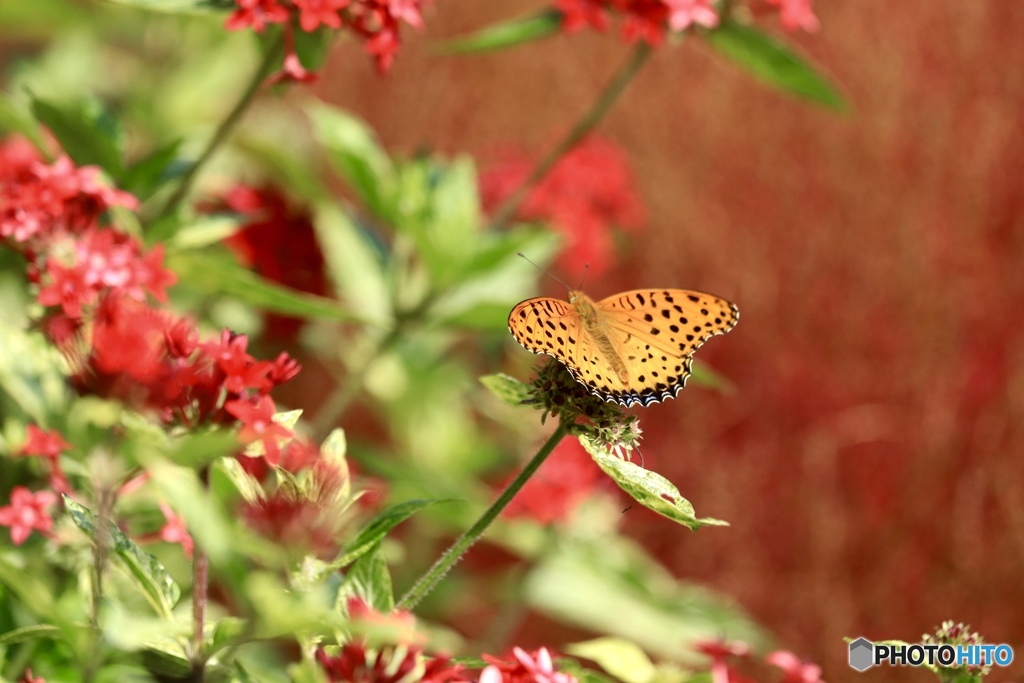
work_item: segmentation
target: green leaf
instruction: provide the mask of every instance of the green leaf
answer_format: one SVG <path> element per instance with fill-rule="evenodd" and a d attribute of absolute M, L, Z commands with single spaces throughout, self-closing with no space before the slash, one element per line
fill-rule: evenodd
<path fill-rule="evenodd" d="M 177 14 L 192 14 L 198 11 L 206 12 L 231 9 L 234 5 L 214 0 L 107 0 L 113 3 L 146 10 Z"/>
<path fill-rule="evenodd" d="M 598 447 L 592 440 L 586 437 L 580 437 L 580 442 L 605 473 L 609 475 L 615 482 L 635 500 L 646 507 L 693 530 L 706 526 L 728 526 L 727 522 L 711 518 L 698 519 L 691 504 L 681 496 L 677 488 L 669 481 L 657 473 L 645 469 Z"/>
<path fill-rule="evenodd" d="M 180 589 L 156 557 L 143 551 L 112 523 L 107 523 L 107 531 L 110 535 L 115 556 L 133 579 L 138 587 L 159 615 L 165 618 L 171 618 L 173 609 L 180 597 Z M 99 542 L 95 516 L 92 512 L 69 497 L 62 494 L 65 507 L 74 522 L 94 541 Z"/>
<path fill-rule="evenodd" d="M 238 448 L 237 436 L 233 431 L 225 429 L 219 429 L 204 431 L 198 429 L 173 443 L 173 448 L 167 455 L 168 459 L 177 464 L 196 469 L 209 464 L 219 458 L 233 454 Z"/>
<path fill-rule="evenodd" d="M 325 106 L 315 106 L 310 111 L 315 137 L 328 152 L 331 161 L 364 203 L 375 215 L 389 220 L 393 216 L 396 182 L 396 171 L 389 157 L 379 144 L 374 133 L 364 122 L 343 111 Z"/>
<path fill-rule="evenodd" d="M 480 377 L 480 382 L 496 396 L 509 405 L 520 406 L 530 397 L 530 385 L 503 373 L 497 373 Z"/>
<path fill-rule="evenodd" d="M 263 499 L 265 492 L 261 484 L 258 480 L 243 469 L 241 463 L 235 458 L 224 458 L 216 464 L 227 476 L 241 496 L 249 503 L 256 503 Z"/>
<path fill-rule="evenodd" d="M 177 153 L 182 141 L 178 139 L 159 147 L 127 167 L 118 179 L 120 187 L 135 195 L 141 202 L 148 198 L 165 183 L 182 175 L 188 165 L 181 163 L 175 163 Z"/>
<path fill-rule="evenodd" d="M 418 511 L 431 505 L 448 502 L 453 502 L 454 499 L 421 500 L 415 499 L 394 505 L 382 511 L 350 542 L 346 546 L 335 560 L 324 568 L 324 574 L 347 566 L 373 549 L 384 537 L 389 531 Z"/>
<path fill-rule="evenodd" d="M 371 549 L 352 565 L 339 589 L 336 608 L 343 609 L 348 598 L 354 596 L 362 598 L 373 609 L 383 614 L 388 614 L 394 607 L 394 600 L 391 577 L 379 543 L 376 543 Z"/>
<path fill-rule="evenodd" d="M 61 629 L 56 626 L 47 624 L 39 624 L 13 629 L 0 635 L 0 646 L 4 646 L 20 642 L 24 642 L 45 639 L 60 639 Z"/>
<path fill-rule="evenodd" d="M 387 314 L 391 310 L 390 295 L 381 256 L 365 232 L 343 211 L 335 204 L 323 202 L 316 207 L 314 225 L 318 241 L 326 263 L 329 277 L 338 296 L 368 321 L 373 320 L 383 323 Z"/>
<path fill-rule="evenodd" d="M 216 258 L 209 254 L 196 251 L 168 254 L 167 264 L 179 275 L 180 281 L 210 293 L 228 294 L 264 310 L 307 318 L 338 321 L 360 321 L 361 317 L 345 309 L 336 301 L 290 289 L 264 279 L 227 258 Z"/>
<path fill-rule="evenodd" d="M 617 637 L 604 637 L 570 645 L 565 648 L 566 653 L 594 661 L 605 671 L 624 683 L 648 683 L 656 673 L 655 667 L 648 655 L 634 642 Z"/>
<path fill-rule="evenodd" d="M 303 67 L 311 71 L 317 71 L 321 69 L 324 63 L 330 47 L 337 32 L 325 26 L 321 26 L 312 32 L 301 30 L 294 31 L 295 39 L 295 50 Z"/>
<path fill-rule="evenodd" d="M 96 100 L 88 100 L 69 105 L 58 105 L 36 98 L 32 98 L 32 112 L 52 132 L 68 155 L 78 165 L 98 165 L 115 178 L 121 175 L 123 168 L 123 131 L 120 122 L 110 110 Z"/>
<path fill-rule="evenodd" d="M 784 44 L 754 28 L 728 20 L 704 35 L 709 44 L 718 51 L 749 71 L 757 79 L 786 91 L 838 110 L 846 110 L 847 104 L 826 78 Z"/>
<path fill-rule="evenodd" d="M 635 542 L 623 536 L 605 533 L 561 539 L 553 544 L 549 542 L 521 584 L 524 599 L 529 606 L 561 622 L 582 627 L 588 631 L 628 639 L 659 660 L 697 666 L 704 662 L 704 657 L 691 649 L 694 643 L 719 638 L 744 641 L 758 651 L 768 644 L 767 637 L 734 602 L 699 585 L 679 581 Z"/>
<path fill-rule="evenodd" d="M 562 13 L 552 10 L 531 17 L 523 18 L 486 28 L 467 37 L 451 41 L 442 46 L 442 51 L 450 53 L 463 53 L 487 51 L 507 48 L 523 43 L 543 38 L 558 32 L 562 21 Z"/>

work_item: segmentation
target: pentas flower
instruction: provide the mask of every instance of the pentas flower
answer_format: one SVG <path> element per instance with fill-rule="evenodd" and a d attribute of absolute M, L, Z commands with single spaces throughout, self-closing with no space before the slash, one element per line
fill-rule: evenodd
<path fill-rule="evenodd" d="M 252 503 L 243 503 L 240 512 L 241 516 L 255 531 L 287 548 L 295 548 L 301 555 L 313 554 L 319 557 L 328 557 L 337 553 L 337 541 L 348 522 L 344 514 L 351 500 L 348 493 L 348 473 L 342 468 L 319 457 L 319 451 L 312 444 L 296 438 L 285 448 L 282 464 L 283 468 L 302 466 L 310 469 L 305 484 L 297 488 L 279 484 L 276 490 Z M 246 458 L 242 456 L 241 460 L 265 464 L 265 459 Z M 317 458 L 311 465 L 303 465 L 298 461 Z"/>
<path fill-rule="evenodd" d="M 272 383 L 268 376 L 272 366 L 268 361 L 257 361 L 247 353 L 247 337 L 225 330 L 218 341 L 203 344 L 203 348 L 224 374 L 224 388 L 234 394 L 242 394 L 248 389 L 253 389 L 262 393 L 270 389 Z"/>
<path fill-rule="evenodd" d="M 62 436 L 58 430 L 45 431 L 34 424 L 28 424 L 26 431 L 27 440 L 20 452 L 25 455 L 41 455 L 54 460 L 64 451 L 73 447 Z"/>
<path fill-rule="evenodd" d="M 290 430 L 272 419 L 276 411 L 273 401 L 269 396 L 261 395 L 254 401 L 238 399 L 226 402 L 224 406 L 225 410 L 240 421 L 242 426 L 239 438 L 245 443 L 249 444 L 258 442 L 262 444 L 266 461 L 275 467 L 280 463 L 281 457 L 280 440 L 291 438 L 293 434 Z"/>
<path fill-rule="evenodd" d="M 610 15 L 614 13 L 624 15 L 622 35 L 630 42 L 642 41 L 654 46 L 661 45 L 668 30 L 682 31 L 695 24 L 710 28 L 719 25 L 719 16 L 712 0 L 555 0 L 555 7 L 562 15 L 562 29 L 567 32 L 574 32 L 587 25 L 603 32 L 610 24 Z"/>
<path fill-rule="evenodd" d="M 695 644 L 694 649 L 709 656 L 712 660 L 710 670 L 712 683 L 746 683 L 747 679 L 741 676 L 728 665 L 727 659 L 734 657 L 746 657 L 751 652 L 748 645 L 740 641 L 729 642 L 720 640 L 718 641 L 707 641 Z"/>
<path fill-rule="evenodd" d="M 46 457 L 50 470 L 50 484 L 52 489 L 59 493 L 71 493 L 71 487 L 59 463 L 59 455 L 65 450 L 71 448 L 71 444 L 65 441 L 57 430 L 47 432 L 30 423 L 27 428 L 27 440 L 20 453 L 24 455 L 36 455 Z"/>
<path fill-rule="evenodd" d="M 785 674 L 781 683 L 825 683 L 821 676 L 821 668 L 816 664 L 804 662 L 791 652 L 779 650 L 768 653 L 764 658 L 765 663 L 781 668 Z"/>
<path fill-rule="evenodd" d="M 551 655 L 547 648 L 542 647 L 534 652 L 530 653 L 518 647 L 513 647 L 513 653 L 514 661 L 509 662 L 484 654 L 483 659 L 488 662 L 488 666 L 481 673 L 478 683 L 576 683 L 577 679 L 569 674 L 555 671 Z"/>
<path fill-rule="evenodd" d="M 242 215 L 244 221 L 240 230 L 224 242 L 241 262 L 265 278 L 297 290 L 321 296 L 328 294 L 324 259 L 316 238 L 311 210 L 305 206 L 294 206 L 279 188 L 272 186 L 253 187 L 241 185 L 232 189 L 209 208 L 213 210 L 225 209 Z M 287 341 L 294 339 L 304 323 L 303 319 L 271 313 L 264 316 L 266 332 L 278 340 Z"/>
<path fill-rule="evenodd" d="M 816 32 L 820 27 L 820 22 L 813 12 L 812 5 L 812 0 L 766 0 L 769 4 L 779 7 L 781 24 L 787 30 L 801 29 L 809 33 Z"/>
<path fill-rule="evenodd" d="M 76 167 L 68 157 L 62 157 L 49 165 L 37 160 L 29 161 L 22 145 L 15 143 L 6 143 L 0 151 L 0 227 L 0 237 L 5 238 L 22 250 L 37 251 L 55 236 L 66 233 L 77 233 L 96 225 L 101 215 L 112 206 L 123 206 L 133 210 L 138 207 L 138 201 L 128 193 L 108 187 L 99 181 L 101 170 L 97 167 Z"/>
<path fill-rule="evenodd" d="M 423 26 L 421 11 L 426 0 L 235 0 L 237 8 L 224 24 L 230 30 L 249 28 L 261 33 L 269 24 L 284 24 L 286 46 L 284 68 L 272 80 L 299 80 L 307 82 L 315 79 L 315 74 L 311 74 L 302 67 L 294 50 L 291 21 L 294 16 L 299 30 L 311 32 L 325 26 L 337 30 L 347 30 L 364 39 L 366 51 L 375 58 L 379 70 L 384 73 L 389 69 L 400 46 L 399 29 L 401 21 L 418 29 Z"/>
<path fill-rule="evenodd" d="M 19 679 L 19 683 L 46 683 L 45 679 L 41 677 L 37 677 L 33 675 L 31 668 L 26 668 L 24 672 L 23 677 Z"/>
<path fill-rule="evenodd" d="M 425 655 L 420 642 L 424 639 L 414 630 L 415 622 L 411 614 L 404 610 L 395 610 L 388 614 L 382 614 L 374 610 L 361 598 L 352 597 L 347 600 L 347 612 L 351 620 L 373 626 L 376 633 L 385 633 L 392 629 L 392 642 L 380 645 L 370 645 L 364 637 L 346 642 L 331 655 L 323 648 L 317 649 L 316 660 L 330 683 L 451 683 L 469 681 L 463 674 L 463 666 L 452 662 L 448 657 Z"/>
<path fill-rule="evenodd" d="M 187 557 L 192 557 L 194 549 L 194 542 L 187 530 L 183 519 L 175 513 L 171 507 L 164 502 L 160 502 L 159 506 L 164 516 L 166 521 L 159 531 L 159 535 L 160 539 L 166 542 L 180 544 L 184 552 Z"/>
<path fill-rule="evenodd" d="M 528 518 L 545 525 L 567 519 L 579 504 L 591 496 L 605 479 L 598 467 L 576 439 L 567 439 L 562 441 L 536 473 L 517 494 L 505 509 L 504 514 L 511 518 Z"/>
<path fill-rule="evenodd" d="M 53 520 L 46 509 L 57 502 L 57 494 L 51 491 L 39 491 L 34 493 L 25 487 L 17 485 L 12 491 L 9 504 L 0 508 L 0 526 L 10 527 L 11 539 L 15 545 L 21 545 L 30 535 L 33 530 L 48 534 L 53 526 Z"/>
<path fill-rule="evenodd" d="M 164 250 L 160 244 L 144 255 L 136 239 L 109 228 L 90 231 L 52 243 L 46 261 L 46 276 L 38 295 L 39 302 L 45 306 L 60 306 L 68 317 L 80 317 L 83 306 L 94 304 L 103 292 L 119 292 L 139 301 L 144 300 L 146 291 L 159 301 L 166 301 L 166 288 L 175 282 L 177 276 L 162 267 Z"/>
<path fill-rule="evenodd" d="M 557 264 L 564 269 L 581 273 L 588 264 L 594 276 L 602 275 L 612 264 L 615 254 L 612 236 L 612 226 L 635 230 L 643 224 L 647 214 L 637 194 L 625 156 L 618 148 L 597 138 L 587 138 L 559 160 L 545 178 L 531 188 L 517 210 L 517 219 L 529 221 L 547 221 L 565 237 L 565 243 Z M 483 172 L 480 179 L 482 199 L 486 210 L 493 211 L 520 186 L 532 170 L 533 162 L 523 154 L 505 153 L 500 161 Z"/>

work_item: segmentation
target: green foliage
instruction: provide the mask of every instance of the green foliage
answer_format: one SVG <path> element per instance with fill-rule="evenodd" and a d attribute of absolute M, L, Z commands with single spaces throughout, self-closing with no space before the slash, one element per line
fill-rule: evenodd
<path fill-rule="evenodd" d="M 548 11 L 533 16 L 510 21 L 486 28 L 467 37 L 448 42 L 443 48 L 446 52 L 459 53 L 483 52 L 507 48 L 553 35 L 559 30 L 562 18 L 561 13 L 554 11 Z"/>
<path fill-rule="evenodd" d="M 837 110 L 845 110 L 847 106 L 844 100 L 827 79 L 785 44 L 752 27 L 733 21 L 724 21 L 719 27 L 706 33 L 704 37 L 713 48 L 747 70 L 758 79 L 781 90 Z"/>

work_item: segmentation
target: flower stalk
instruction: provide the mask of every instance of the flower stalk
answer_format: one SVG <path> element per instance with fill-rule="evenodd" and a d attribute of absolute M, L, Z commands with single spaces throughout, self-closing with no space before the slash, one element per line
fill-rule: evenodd
<path fill-rule="evenodd" d="M 397 603 L 396 608 L 411 610 L 429 593 L 482 535 L 542 464 L 558 444 L 569 432 L 567 426 L 562 422 L 515 479 L 504 489 L 498 498 L 470 528 L 459 537 L 455 542 Z"/>
<path fill-rule="evenodd" d="M 647 44 L 642 42 L 635 47 L 626 61 L 602 92 L 590 109 L 535 167 L 522 182 L 495 211 L 491 221 L 491 227 L 495 229 L 503 227 L 513 216 L 529 190 L 547 174 L 561 158 L 580 142 L 604 117 L 649 57 L 652 48 Z"/>

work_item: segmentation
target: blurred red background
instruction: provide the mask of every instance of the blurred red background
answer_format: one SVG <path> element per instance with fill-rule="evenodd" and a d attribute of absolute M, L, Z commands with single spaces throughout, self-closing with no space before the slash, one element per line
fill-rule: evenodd
<path fill-rule="evenodd" d="M 841 116 L 764 88 L 696 40 L 658 51 L 598 131 L 626 149 L 650 216 L 643 232 L 630 234 L 619 268 L 586 286 L 595 298 L 635 286 L 697 287 L 737 301 L 743 316 L 736 330 L 699 351 L 698 357 L 730 378 L 736 390 L 721 395 L 697 387 L 643 413 L 646 464 L 674 481 L 700 513 L 729 520 L 733 527 L 690 533 L 639 509 L 628 515 L 627 532 L 639 538 L 682 579 L 701 581 L 735 598 L 779 637 L 779 644 L 823 665 L 827 680 L 935 680 L 924 671 L 877 670 L 859 677 L 847 667 L 843 635 L 915 640 L 947 618 L 969 622 L 991 642 L 1008 642 L 1024 653 L 1024 358 L 1024 179 L 1024 3 L 938 1 L 905 3 L 817 3 L 821 32 L 788 36 L 838 84 L 852 108 Z M 542 2 L 485 3 L 445 0 L 428 16 L 426 33 L 411 36 L 388 78 L 381 79 L 353 45 L 334 51 L 316 94 L 371 120 L 389 149 L 410 153 L 425 144 L 446 153 L 483 154 L 518 141 L 537 154 L 584 111 L 629 51 L 616 36 L 586 32 L 487 55 L 444 57 L 430 51 L 435 42 L 545 6 Z M 537 632 L 522 634 L 522 645 L 543 644 Z M 574 283 L 580 273 L 558 273 Z"/>

